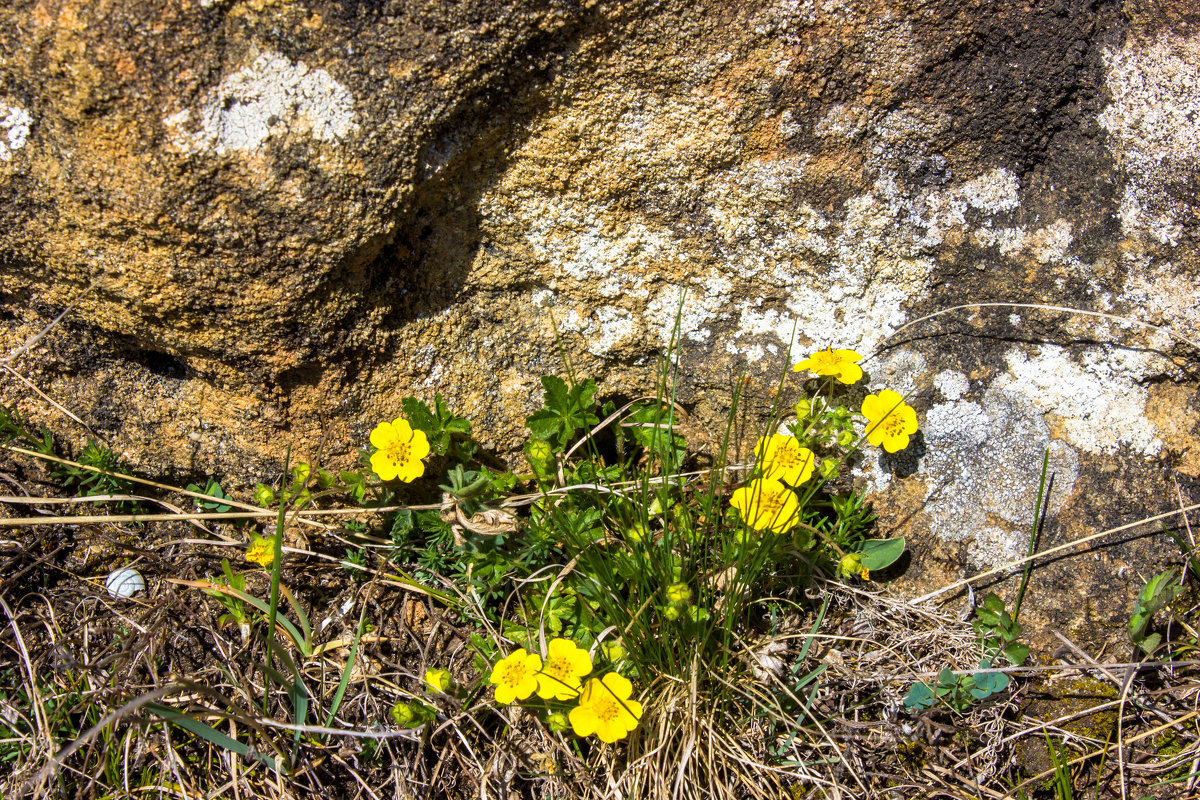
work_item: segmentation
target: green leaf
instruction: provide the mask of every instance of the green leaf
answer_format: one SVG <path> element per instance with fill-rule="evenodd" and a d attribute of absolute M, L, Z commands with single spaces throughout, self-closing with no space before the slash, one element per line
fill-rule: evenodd
<path fill-rule="evenodd" d="M 541 381 L 544 388 L 544 397 L 543 404 L 545 409 L 564 414 L 570 410 L 570 393 L 566 383 L 560 378 L 556 376 L 542 376 Z"/>
<path fill-rule="evenodd" d="M 556 412 L 546 409 L 534 413 L 526 419 L 526 425 L 537 438 L 547 441 L 553 441 L 557 439 L 557 435 L 562 426 L 560 417 Z"/>
<path fill-rule="evenodd" d="M 280 770 L 274 759 L 243 743 L 238 741 L 202 722 L 174 708 L 153 703 L 149 703 L 144 706 L 148 711 L 173 724 L 177 725 L 211 743 L 245 758 L 254 758 L 273 770 Z"/>
<path fill-rule="evenodd" d="M 975 686 L 969 691 L 970 695 L 976 699 L 981 699 L 1005 689 L 1011 684 L 1011 677 L 1003 672 L 992 670 L 993 664 L 992 659 L 984 658 L 980 664 L 981 672 L 977 672 L 972 676 Z"/>
<path fill-rule="evenodd" d="M 393 544 L 397 546 L 402 546 L 407 541 L 415 526 L 414 516 L 412 511 L 408 509 L 402 509 L 396 512 L 390 532 L 390 538 Z"/>
<path fill-rule="evenodd" d="M 412 427 L 423 431 L 428 435 L 436 434 L 440 429 L 437 418 L 424 402 L 414 397 L 404 397 L 401 402 L 401 408 L 404 415 Z"/>
<path fill-rule="evenodd" d="M 894 563 L 900 558 L 904 551 L 906 543 L 903 537 L 881 540 L 868 540 L 861 543 L 858 550 L 862 557 L 862 563 L 865 568 L 873 571 L 882 570 Z"/>
<path fill-rule="evenodd" d="M 1130 642 L 1140 647 L 1148 656 L 1161 642 L 1161 636 L 1157 634 L 1145 634 L 1154 614 L 1161 610 L 1182 592 L 1183 587 L 1177 583 L 1177 571 L 1172 568 L 1152 577 L 1145 585 L 1139 595 L 1129 621 Z"/>
<path fill-rule="evenodd" d="M 1151 655 L 1157 649 L 1161 642 L 1161 634 L 1156 632 L 1145 636 L 1136 643 L 1147 655 Z"/>
<path fill-rule="evenodd" d="M 526 424 L 536 437 L 552 443 L 561 451 L 567 447 L 575 432 L 581 428 L 596 424 L 600 420 L 591 412 L 594 407 L 597 387 L 593 380 L 588 379 L 569 389 L 562 379 L 555 376 L 544 376 L 541 380 L 544 388 L 543 409 L 527 418 Z"/>
<path fill-rule="evenodd" d="M 1002 651 L 1006 658 L 1015 666 L 1020 666 L 1024 664 L 1030 653 L 1030 648 L 1026 645 L 1017 643 L 1013 643 L 1004 648 Z"/>
<path fill-rule="evenodd" d="M 932 707 L 935 698 L 933 689 L 927 684 L 922 682 L 914 684 L 904 698 L 904 704 L 906 708 L 910 710 L 917 709 L 923 710 Z"/>
<path fill-rule="evenodd" d="M 948 668 L 943 668 L 939 673 L 937 678 L 936 691 L 937 696 L 941 697 L 956 689 L 960 682 L 960 677 Z"/>
<path fill-rule="evenodd" d="M 1001 614 L 1005 612 L 1005 603 L 997 594 L 991 592 L 984 598 L 981 608 L 996 615 Z"/>

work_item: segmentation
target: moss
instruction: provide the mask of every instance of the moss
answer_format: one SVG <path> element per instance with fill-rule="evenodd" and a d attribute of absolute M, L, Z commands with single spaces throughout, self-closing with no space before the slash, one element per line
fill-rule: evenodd
<path fill-rule="evenodd" d="M 1070 680 L 1042 686 L 1043 693 L 1025 707 L 1024 712 L 1045 721 L 1081 714 L 1078 718 L 1062 723 L 1060 727 L 1076 735 L 1107 741 L 1114 732 L 1118 719 L 1118 709 L 1114 706 L 1092 714 L 1082 714 L 1088 710 L 1099 707 L 1119 698 L 1119 691 L 1110 683 L 1085 676 Z M 1016 761 L 1027 775 L 1037 775 L 1054 769 L 1054 763 L 1042 737 L 1027 736 L 1021 739 L 1016 747 Z M 1051 779 L 1038 788 L 1049 789 Z"/>

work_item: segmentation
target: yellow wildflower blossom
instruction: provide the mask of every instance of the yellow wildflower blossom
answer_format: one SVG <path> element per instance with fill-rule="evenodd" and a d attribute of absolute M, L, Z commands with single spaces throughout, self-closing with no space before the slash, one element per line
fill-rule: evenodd
<path fill-rule="evenodd" d="M 818 375 L 835 377 L 841 383 L 849 385 L 855 383 L 863 377 L 863 371 L 856 363 L 863 357 L 853 350 L 828 348 L 814 353 L 794 366 L 792 370 L 799 372 L 808 369 Z"/>
<path fill-rule="evenodd" d="M 453 685 L 453 679 L 448 670 L 444 669 L 431 668 L 427 670 L 424 677 L 424 681 L 427 687 L 435 692 L 446 693 Z"/>
<path fill-rule="evenodd" d="M 799 517 L 799 501 L 795 493 L 783 483 L 775 479 L 758 479 L 735 491 L 731 499 L 731 505 L 737 509 L 743 521 L 755 530 L 769 529 L 777 533 L 782 533 L 795 525 Z"/>
<path fill-rule="evenodd" d="M 275 536 L 265 537 L 254 535 L 245 554 L 246 561 L 260 565 L 263 569 L 270 569 L 274 562 L 275 552 Z"/>
<path fill-rule="evenodd" d="M 594 733 L 602 742 L 611 743 L 623 738 L 636 727 L 642 714 L 642 704 L 631 699 L 632 685 L 629 680 L 613 671 L 600 678 L 591 678 L 583 690 L 578 706 L 570 711 L 569 718 L 574 732 L 583 738 Z"/>
<path fill-rule="evenodd" d="M 508 704 L 518 700 L 524 700 L 534 693 L 538 686 L 537 676 L 542 668 L 542 658 L 536 653 L 529 654 L 521 647 L 496 664 L 488 680 L 495 685 L 495 698 L 497 703 Z"/>
<path fill-rule="evenodd" d="M 400 417 L 391 422 L 382 422 L 370 433 L 370 442 L 377 450 L 370 457 L 371 470 L 383 481 L 398 479 L 404 482 L 410 482 L 424 473 L 424 466 L 422 459 L 428 455 L 430 450 L 426 435 L 423 431 L 413 429 L 407 420 Z"/>
<path fill-rule="evenodd" d="M 793 436 L 775 434 L 758 440 L 755 450 L 755 455 L 764 477 L 777 479 L 795 487 L 808 480 L 814 471 L 815 455 L 810 449 L 800 446 L 797 439 Z"/>
<path fill-rule="evenodd" d="M 905 403 L 901 395 L 892 390 L 882 390 L 878 395 L 872 394 L 863 399 L 861 414 L 867 419 L 866 436 L 872 446 L 882 446 L 886 452 L 894 453 L 907 448 L 910 436 L 918 431 L 918 425 L 915 410 Z"/>
<path fill-rule="evenodd" d="M 591 672 L 593 667 L 591 659 L 587 651 L 580 648 L 572 641 L 561 638 L 555 638 L 550 641 L 547 648 L 547 657 L 537 678 L 537 695 L 543 699 L 568 700 L 578 695 L 582 686 L 581 678 Z"/>

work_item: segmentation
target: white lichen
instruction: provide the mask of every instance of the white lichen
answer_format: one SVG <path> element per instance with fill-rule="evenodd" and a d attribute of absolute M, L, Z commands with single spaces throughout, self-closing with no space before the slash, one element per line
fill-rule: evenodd
<path fill-rule="evenodd" d="M 969 381 L 963 373 L 952 370 L 943 370 L 935 375 L 933 379 L 933 386 L 946 400 L 953 401 L 961 399 L 969 390 Z"/>
<path fill-rule="evenodd" d="M 0 132 L 0 161 L 11 161 L 13 152 L 24 147 L 32 124 L 32 119 L 28 111 L 19 105 L 14 104 L 0 103 Z"/>
<path fill-rule="evenodd" d="M 1083 352 L 1077 362 L 1066 349 L 1045 344 L 1030 355 L 1015 347 L 1004 356 L 1009 370 L 997 378 L 991 387 L 1019 399 L 1038 413 L 1052 415 L 1061 421 L 1064 440 L 1073 446 L 1091 454 L 1112 454 L 1125 445 L 1144 455 L 1156 454 L 1163 445 L 1145 413 L 1148 391 L 1141 381 L 1162 371 L 1165 359 L 1152 353 L 1108 347 L 1091 348 Z"/>
<path fill-rule="evenodd" d="M 306 134 L 320 141 L 334 141 L 345 138 L 357 129 L 353 95 L 324 69 L 311 69 L 304 62 L 294 63 L 277 53 L 263 53 L 248 65 L 225 77 L 199 112 L 198 130 L 188 130 L 194 114 L 187 108 L 163 119 L 177 147 L 189 152 L 205 151 L 222 154 L 232 151 L 256 152 L 269 138 L 290 133 Z"/>
<path fill-rule="evenodd" d="M 1110 146 L 1126 180 L 1119 213 L 1125 236 L 1175 247 L 1182 236 L 1183 225 L 1192 219 L 1190 201 L 1171 192 L 1171 183 L 1191 180 L 1200 154 L 1200 92 L 1200 38 L 1180 36 L 1166 30 L 1152 40 L 1130 37 L 1122 47 L 1106 49 L 1103 57 L 1107 68 L 1106 85 L 1112 101 L 1099 116 L 1100 125 L 1110 133 Z"/>
<path fill-rule="evenodd" d="M 925 511 L 932 519 L 931 529 L 946 541 L 966 541 L 968 557 L 978 566 L 994 566 L 1022 555 L 1034 517 L 1043 454 L 1049 450 L 1054 483 L 1049 498 L 1052 513 L 1061 509 L 1071 493 L 1078 475 L 1078 455 L 1062 441 L 1050 438 L 1050 430 L 1040 411 L 1029 403 L 1029 398 L 992 386 L 979 403 L 959 400 L 936 404 L 926 412 L 922 429 L 926 448 L 917 473 L 926 483 Z"/>

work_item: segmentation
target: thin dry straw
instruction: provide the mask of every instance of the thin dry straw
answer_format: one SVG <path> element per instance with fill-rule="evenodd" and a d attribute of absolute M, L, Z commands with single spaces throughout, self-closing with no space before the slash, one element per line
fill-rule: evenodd
<path fill-rule="evenodd" d="M 64 310 L 38 333 L 29 339 L 22 345 L 4 357 L 0 359 L 0 364 L 7 366 L 35 344 L 61 322 L 64 317 L 85 297 L 91 292 L 95 285 L 94 281 L 73 300 L 67 306 Z"/>
<path fill-rule="evenodd" d="M 915 599 L 910 602 L 917 604 L 968 585 L 973 582 L 1006 572 L 1028 562 L 1058 553 L 1108 535 L 1199 509 L 1200 504 L 1193 505 L 1143 519 L 1113 528 L 1027 556 L 996 568 L 955 582 Z"/>

